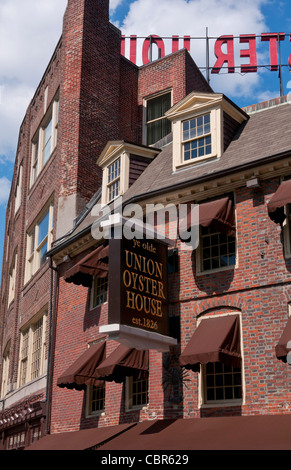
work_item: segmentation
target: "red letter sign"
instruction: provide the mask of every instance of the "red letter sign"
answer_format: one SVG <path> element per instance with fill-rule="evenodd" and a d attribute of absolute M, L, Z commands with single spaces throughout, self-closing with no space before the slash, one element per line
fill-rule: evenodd
<path fill-rule="evenodd" d="M 234 73 L 235 69 L 234 55 L 234 51 L 233 36 L 220 36 L 215 43 L 215 53 L 217 60 L 211 72 L 218 74 L 225 61 L 228 65 L 228 73 Z M 221 48 L 225 43 L 227 46 L 227 53 L 222 52 Z"/>
<path fill-rule="evenodd" d="M 271 71 L 277 71 L 278 69 L 278 62 L 277 45 L 278 35 L 280 40 L 281 41 L 285 39 L 285 33 L 263 33 L 261 36 L 261 41 L 269 41 L 270 59 Z"/>
<path fill-rule="evenodd" d="M 175 35 L 173 35 L 172 38 L 172 52 L 175 52 L 179 50 L 179 36 Z M 184 45 L 183 47 L 187 49 L 190 53 L 190 36 L 184 36 Z"/>
<path fill-rule="evenodd" d="M 156 44 L 160 50 L 160 57 L 164 57 L 165 55 L 165 48 L 163 40 L 158 36 L 154 35 L 151 35 L 145 39 L 143 46 L 142 55 L 143 63 L 144 65 L 149 63 L 149 52 L 150 44 Z"/>
<path fill-rule="evenodd" d="M 248 43 L 249 45 L 249 49 L 244 49 L 240 51 L 240 57 L 247 57 L 251 60 L 249 60 L 249 64 L 241 65 L 241 72 L 244 73 L 253 72 L 257 72 L 257 61 L 256 40 L 256 36 L 257 35 L 254 34 L 250 35 L 240 35 L 240 43 Z"/>

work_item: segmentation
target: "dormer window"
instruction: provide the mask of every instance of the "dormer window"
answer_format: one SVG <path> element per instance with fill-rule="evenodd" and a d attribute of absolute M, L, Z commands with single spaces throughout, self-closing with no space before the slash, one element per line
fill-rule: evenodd
<path fill-rule="evenodd" d="M 133 183 L 137 180 L 139 176 L 146 168 L 152 160 L 161 150 L 150 147 L 141 146 L 122 141 L 109 141 L 98 159 L 97 164 L 103 169 L 102 190 L 102 205 L 107 205 L 126 192 Z"/>
<path fill-rule="evenodd" d="M 110 201 L 114 199 L 119 196 L 120 192 L 120 177 L 121 161 L 119 157 L 116 161 L 111 164 L 108 168 L 108 201 Z"/>
<path fill-rule="evenodd" d="M 183 153 L 184 161 L 192 160 L 198 157 L 202 157 L 211 154 L 211 140 L 210 117 L 210 113 L 191 119 L 187 120 L 183 122 Z"/>
<path fill-rule="evenodd" d="M 212 159 L 217 159 L 221 157 L 241 124 L 248 119 L 247 114 L 222 94 L 192 92 L 165 113 L 165 117 L 172 122 L 173 138 L 173 172 L 178 171 L 194 165 L 205 163 Z"/>

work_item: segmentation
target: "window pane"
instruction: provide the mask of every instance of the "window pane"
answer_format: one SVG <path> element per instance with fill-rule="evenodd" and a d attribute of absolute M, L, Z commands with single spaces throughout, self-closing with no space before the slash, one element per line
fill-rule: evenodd
<path fill-rule="evenodd" d="M 33 326 L 33 332 L 32 353 L 31 374 L 31 378 L 32 380 L 36 378 L 40 375 L 41 371 L 41 363 L 42 341 L 43 318 L 41 318 L 41 319 L 34 325 Z"/>
<path fill-rule="evenodd" d="M 190 159 L 200 157 L 211 154 L 211 135 L 204 136 L 210 133 L 210 114 L 202 116 L 183 122 L 183 141 L 191 140 L 191 149 L 193 149 L 190 155 Z M 186 150 L 184 146 L 184 160 L 189 159 L 189 154 L 185 155 Z M 198 152 L 193 150 L 198 147 Z"/>
<path fill-rule="evenodd" d="M 39 225 L 38 244 L 39 245 L 44 238 L 48 235 L 49 219 L 49 212 L 46 213 L 46 214 L 40 222 Z"/>
<path fill-rule="evenodd" d="M 46 127 L 45 129 L 44 127 L 44 147 L 43 151 L 44 157 L 44 163 L 47 161 L 51 153 L 51 146 L 52 128 L 52 119 L 51 119 Z"/>
<path fill-rule="evenodd" d="M 132 406 L 137 406 L 146 405 L 148 402 L 148 379 L 138 379 L 132 378 L 132 396 L 131 398 L 132 402 Z"/>
<path fill-rule="evenodd" d="M 204 114 L 204 124 L 210 123 L 210 114 L 206 114 L 205 116 Z"/>
<path fill-rule="evenodd" d="M 120 189 L 120 181 L 118 180 L 109 187 L 109 201 L 113 200 L 115 198 L 119 195 Z"/>
<path fill-rule="evenodd" d="M 96 412 L 101 411 L 104 409 L 105 405 L 105 386 L 103 383 L 103 385 L 99 387 L 93 386 L 91 387 L 90 400 L 90 412 L 92 413 Z"/>
<path fill-rule="evenodd" d="M 211 269 L 215 269 L 226 266 L 234 266 L 236 261 L 235 258 L 235 238 L 215 231 L 213 228 L 209 227 L 207 232 L 205 229 L 201 228 L 201 246 L 202 268 L 204 270 Z"/>
<path fill-rule="evenodd" d="M 147 102 L 147 122 L 158 118 L 163 116 L 166 111 L 171 108 L 171 93 L 167 93 L 156 98 L 150 99 Z"/>
<path fill-rule="evenodd" d="M 147 124 L 147 145 L 151 145 L 158 141 L 162 138 L 167 135 L 171 132 L 171 124 L 169 120 L 165 118 L 152 123 Z"/>
<path fill-rule="evenodd" d="M 46 257 L 47 251 L 47 243 L 45 243 L 41 249 L 40 254 L 40 265 L 43 265 L 46 261 L 47 255 Z"/>
<path fill-rule="evenodd" d="M 108 183 L 112 182 L 114 180 L 120 176 L 120 158 L 113 163 L 113 164 L 108 167 Z"/>
<path fill-rule="evenodd" d="M 164 117 L 164 113 L 171 107 L 171 93 L 167 93 L 156 98 L 150 99 L 147 102 L 147 115 L 146 119 L 147 125 L 147 145 L 151 145 L 170 133 L 171 131 L 171 124 L 169 120 Z M 152 122 L 154 120 L 158 121 Z"/>
<path fill-rule="evenodd" d="M 231 366 L 227 366 L 219 362 L 207 364 L 204 369 L 205 379 L 205 396 L 206 402 L 225 401 L 229 401 L 235 399 L 239 399 L 242 397 L 241 378 L 241 368 L 235 368 L 235 369 Z"/>
<path fill-rule="evenodd" d="M 93 293 L 92 306 L 95 307 L 99 306 L 106 302 L 107 300 L 108 283 L 108 279 L 106 278 L 96 278 L 98 277 L 94 278 L 93 289 Z"/>

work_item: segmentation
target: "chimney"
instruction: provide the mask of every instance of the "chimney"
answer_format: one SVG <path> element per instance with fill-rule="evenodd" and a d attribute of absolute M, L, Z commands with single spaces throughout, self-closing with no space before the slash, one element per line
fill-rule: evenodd
<path fill-rule="evenodd" d="M 102 181 L 101 169 L 96 165 L 97 158 L 109 140 L 120 139 L 119 122 L 120 57 L 121 43 L 121 32 L 109 22 L 109 0 L 68 0 L 67 8 L 64 16 L 62 40 L 62 75 L 60 91 L 59 134 L 58 146 L 60 154 L 60 184 L 58 214 L 57 239 L 72 228 L 74 220 L 96 191 L 101 187 Z"/>

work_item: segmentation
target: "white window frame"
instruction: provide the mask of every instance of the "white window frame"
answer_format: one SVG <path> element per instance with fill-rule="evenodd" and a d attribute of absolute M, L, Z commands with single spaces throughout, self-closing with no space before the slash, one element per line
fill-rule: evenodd
<path fill-rule="evenodd" d="M 119 197 L 125 193 L 129 186 L 129 172 L 130 160 L 129 153 L 124 151 L 114 158 L 109 160 L 105 167 L 103 168 L 102 191 L 102 205 L 109 204 Z M 119 160 L 120 160 L 120 175 L 113 180 L 109 182 L 109 168 Z M 119 193 L 113 199 L 109 199 L 109 188 L 115 181 L 119 180 Z"/>
<path fill-rule="evenodd" d="M 237 406 L 243 405 L 245 402 L 245 375 L 244 364 L 243 341 L 242 322 L 241 318 L 241 314 L 237 312 L 229 312 L 227 313 L 221 313 L 214 315 L 208 315 L 198 319 L 197 322 L 197 329 L 201 321 L 204 321 L 210 318 L 215 318 L 224 316 L 237 315 L 239 316 L 240 339 L 241 357 L 241 386 L 242 398 L 238 399 L 222 400 L 212 401 L 206 402 L 205 377 L 205 369 L 204 365 L 200 365 L 200 373 L 198 378 L 199 400 L 199 408 L 211 408 Z"/>
<path fill-rule="evenodd" d="M 53 240 L 53 226 L 54 206 L 53 202 L 51 202 L 45 206 L 35 221 L 27 232 L 26 266 L 25 273 L 25 282 L 28 282 L 41 266 L 46 263 L 41 263 L 41 250 L 47 243 L 47 252 L 50 248 Z M 38 240 L 39 232 L 39 228 L 40 224 L 48 213 L 48 231 L 45 237 L 40 241 Z"/>
<path fill-rule="evenodd" d="M 20 207 L 21 203 L 22 188 L 23 170 L 23 165 L 21 164 L 19 168 L 18 174 L 16 187 L 15 194 L 15 213 L 17 212 Z"/>
<path fill-rule="evenodd" d="M 126 411 L 139 410 L 143 409 L 148 407 L 149 403 L 149 375 L 148 373 L 147 379 L 139 379 L 147 383 L 147 399 L 146 403 L 143 403 L 138 405 L 134 405 L 133 402 L 133 385 L 134 381 L 140 381 L 131 376 L 126 378 L 125 384 L 126 388 L 126 394 L 125 392 L 126 398 Z M 141 392 L 144 393 L 146 392 Z"/>
<path fill-rule="evenodd" d="M 175 171 L 186 168 L 190 165 L 194 165 L 202 163 L 214 158 L 219 158 L 222 153 L 223 131 L 222 121 L 223 122 L 222 110 L 216 107 L 211 109 L 207 108 L 202 110 L 197 109 L 196 112 L 192 110 L 181 118 L 178 117 L 173 120 L 173 171 Z M 206 135 L 211 135 L 211 153 L 206 155 L 184 161 L 183 122 L 200 117 L 206 114 L 210 114 L 210 133 Z"/>
<path fill-rule="evenodd" d="M 121 185 L 121 158 L 118 158 L 112 162 L 107 168 L 107 198 L 109 202 L 115 199 L 120 195 Z M 113 191 L 114 195 L 111 195 L 111 191 L 114 187 Z"/>
<path fill-rule="evenodd" d="M 97 277 L 95 276 L 93 279 L 91 291 L 91 297 L 90 301 L 91 309 L 93 309 L 105 304 L 108 300 L 108 279 L 107 277 L 103 278 Z"/>
<path fill-rule="evenodd" d="M 17 382 L 18 388 L 36 380 L 45 372 L 45 359 L 46 341 L 47 319 L 47 306 L 31 320 L 31 321 L 21 328 L 20 333 L 20 350 L 19 357 L 18 378 Z M 38 339 L 40 344 L 38 361 L 39 363 L 39 368 L 33 371 L 33 354 L 36 352 L 33 350 L 34 342 L 35 328 L 40 322 L 42 322 L 42 327 L 41 335 Z M 25 365 L 25 378 L 22 377 L 24 363 Z M 24 341 L 28 342 L 24 345 Z M 25 345 L 25 352 L 23 350 Z"/>
<path fill-rule="evenodd" d="M 43 119 L 41 124 L 34 137 L 32 141 L 32 150 L 30 186 L 32 186 L 43 168 L 49 160 L 57 144 L 58 121 L 59 105 L 59 99 L 60 98 L 56 97 L 48 109 Z M 49 154 L 46 160 L 44 159 L 45 153 L 45 133 L 47 126 L 51 121 L 51 134 L 48 145 L 49 145 Z"/>
<path fill-rule="evenodd" d="M 11 342 L 9 341 L 5 348 L 3 356 L 2 367 L 2 378 L 1 389 L 1 393 L 0 397 L 3 398 L 5 397 L 8 391 L 9 372 L 10 360 L 10 346 Z"/>
<path fill-rule="evenodd" d="M 8 306 L 12 303 L 15 297 L 15 286 L 16 282 L 17 262 L 17 251 L 15 251 L 13 256 L 11 265 L 9 273 L 9 282 L 8 301 Z"/>
<path fill-rule="evenodd" d="M 212 152 L 211 150 L 207 153 L 203 153 L 200 157 L 198 154 L 199 150 L 199 141 L 208 137 L 210 137 L 210 148 L 212 150 L 212 144 L 211 139 L 212 141 L 211 126 L 211 114 L 212 113 L 208 112 L 192 118 L 187 119 L 182 121 L 182 145 L 183 147 L 182 152 L 183 158 L 183 162 L 196 161 L 197 158 L 208 157 Z M 200 119 L 204 120 L 203 121 L 203 125 L 198 127 L 203 127 L 203 133 L 200 135 L 195 134 L 195 136 L 191 137 L 190 134 L 191 131 L 189 129 L 189 134 L 186 139 L 183 134 L 187 131 L 184 131 L 184 124 L 189 123 L 189 128 L 192 120 L 196 123 L 196 129 L 198 125 L 197 121 Z M 188 144 L 192 145 L 193 141 L 197 143 L 197 156 L 186 160 L 185 157 L 185 146 Z M 205 124 L 205 118 L 209 116 L 209 123 Z M 207 124 L 208 124 L 209 128 L 207 132 L 205 128 Z M 209 145 L 204 145 L 204 147 L 208 147 Z M 191 149 L 190 152 L 191 154 Z"/>
<path fill-rule="evenodd" d="M 147 121 L 147 110 L 148 102 L 161 96 L 170 94 L 171 96 L 171 104 L 170 108 L 173 104 L 173 91 L 172 89 L 169 89 L 165 90 L 161 91 L 163 92 L 156 93 L 143 99 L 143 144 L 145 145 L 149 145 L 147 142 L 147 125 L 151 123 L 160 121 L 163 119 L 167 119 L 164 115 L 160 117 L 150 121 Z"/>

